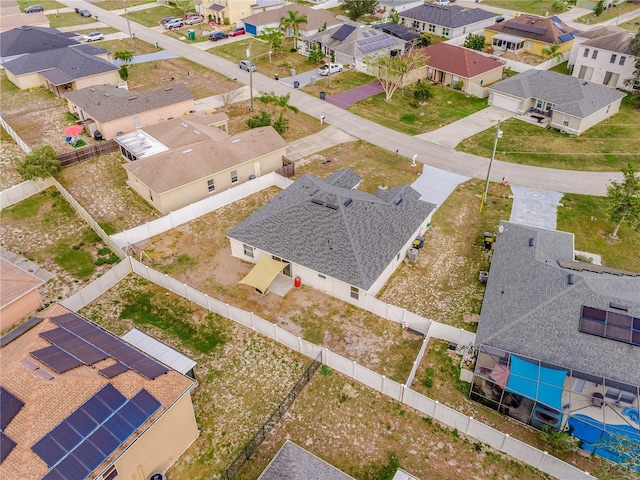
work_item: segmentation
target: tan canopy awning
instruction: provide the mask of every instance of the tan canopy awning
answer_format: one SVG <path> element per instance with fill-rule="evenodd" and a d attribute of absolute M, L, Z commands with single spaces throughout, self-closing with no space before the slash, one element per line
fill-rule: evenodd
<path fill-rule="evenodd" d="M 252 269 L 239 283 L 251 286 L 255 288 L 260 292 L 264 294 L 277 275 L 288 265 L 288 263 L 273 259 L 265 254 L 261 254 L 256 265 Z"/>

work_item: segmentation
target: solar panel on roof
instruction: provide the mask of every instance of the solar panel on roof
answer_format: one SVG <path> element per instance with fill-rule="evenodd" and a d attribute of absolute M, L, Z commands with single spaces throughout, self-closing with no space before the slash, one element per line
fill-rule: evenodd
<path fill-rule="evenodd" d="M 558 36 L 558 38 L 561 42 L 565 42 L 569 41 L 573 39 L 573 35 L 569 33 L 565 33 L 563 34 Z"/>
<path fill-rule="evenodd" d="M 23 407 L 24 403 L 3 387 L 0 387 L 0 430 L 4 430 Z"/>
<path fill-rule="evenodd" d="M 553 22 L 557 29 L 558 28 L 560 31 L 565 32 L 565 29 L 556 21 Z"/>
<path fill-rule="evenodd" d="M 67 453 L 48 433 L 31 447 L 32 451 L 38 455 L 48 466 L 52 467 Z"/>
<path fill-rule="evenodd" d="M 46 339 L 53 344 L 77 358 L 87 365 L 91 365 L 97 362 L 108 358 L 108 355 L 64 328 L 61 327 L 41 333 L 40 336 Z"/>
<path fill-rule="evenodd" d="M 87 401 L 81 408 L 86 414 L 99 424 L 103 422 L 113 411 L 97 398 L 94 396 Z"/>
<path fill-rule="evenodd" d="M 135 429 L 132 425 L 126 422 L 124 418 L 116 414 L 106 421 L 102 428 L 104 428 L 112 434 L 122 444 L 131 434 Z"/>
<path fill-rule="evenodd" d="M 99 466 L 104 459 L 103 453 L 94 445 L 90 442 L 84 441 L 75 449 L 72 455 L 88 468 L 89 472 L 93 470 Z"/>
<path fill-rule="evenodd" d="M 94 396 L 99 399 L 108 407 L 113 411 L 115 411 L 123 405 L 126 401 L 126 397 L 120 392 L 111 384 L 107 384 Z"/>
<path fill-rule="evenodd" d="M 11 452 L 16 445 L 16 444 L 11 438 L 4 434 L 4 432 L 0 431 L 0 465 Z"/>
<path fill-rule="evenodd" d="M 342 26 L 338 28 L 336 32 L 334 32 L 330 38 L 340 41 L 342 41 L 346 39 L 356 28 L 355 26 L 349 25 L 342 25 Z"/>
<path fill-rule="evenodd" d="M 586 333 L 626 343 L 635 344 L 640 344 L 640 319 L 622 313 L 604 310 L 586 306 L 583 306 L 580 319 L 579 328 L 580 332 Z"/>
<path fill-rule="evenodd" d="M 513 22 L 506 22 L 505 27 L 517 30 L 535 34 L 541 35 L 545 33 L 547 29 L 542 27 L 537 27 L 533 25 L 521 24 Z"/>
<path fill-rule="evenodd" d="M 57 442 L 62 448 L 68 452 L 70 451 L 80 442 L 82 438 L 79 433 L 74 430 L 65 420 L 57 426 L 49 433 L 53 440 Z"/>
<path fill-rule="evenodd" d="M 74 412 L 67 418 L 67 422 L 74 430 L 78 432 L 80 436 L 85 437 L 95 430 L 99 423 L 86 412 L 83 408 L 79 409 Z"/>
<path fill-rule="evenodd" d="M 77 458 L 72 455 L 68 455 L 59 465 L 57 465 L 55 469 L 63 478 L 69 479 L 85 479 L 91 471 Z"/>
<path fill-rule="evenodd" d="M 129 370 L 129 367 L 119 362 L 98 371 L 100 374 L 107 378 L 112 378 L 116 376 Z"/>
<path fill-rule="evenodd" d="M 88 441 L 89 441 L 93 444 L 102 452 L 105 457 L 111 454 L 118 447 L 120 443 L 110 432 L 103 428 L 100 428 L 93 433 L 88 437 Z"/>
<path fill-rule="evenodd" d="M 49 346 L 36 351 L 30 352 L 31 355 L 39 360 L 43 363 L 51 368 L 58 373 L 62 373 L 82 365 L 81 361 L 54 345 Z"/>
<path fill-rule="evenodd" d="M 135 395 L 131 400 L 134 404 L 149 416 L 150 416 L 154 413 L 161 407 L 161 403 L 146 390 L 143 389 Z"/>

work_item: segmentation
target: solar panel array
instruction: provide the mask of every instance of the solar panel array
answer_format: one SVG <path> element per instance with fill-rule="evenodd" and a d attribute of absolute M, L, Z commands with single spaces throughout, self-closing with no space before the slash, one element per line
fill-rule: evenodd
<path fill-rule="evenodd" d="M 111 356 L 119 362 L 99 371 L 104 377 L 111 378 L 130 369 L 152 380 L 163 374 L 168 372 L 168 368 L 132 347 L 117 337 L 112 335 L 74 313 L 67 313 L 50 319 L 61 327 L 44 332 L 40 335 L 53 344 L 30 354 L 57 372 L 62 373 L 82 365 L 91 365 Z"/>
<path fill-rule="evenodd" d="M 604 310 L 583 305 L 582 309 L 579 328 L 580 332 L 586 333 L 618 341 L 640 346 L 640 318 L 616 312 Z"/>
<path fill-rule="evenodd" d="M 542 27 L 538 27 L 528 24 L 521 24 L 513 22 L 506 22 L 504 26 L 512 29 L 526 32 L 541 35 L 545 33 L 547 29 Z"/>
<path fill-rule="evenodd" d="M 366 54 L 385 48 L 395 45 L 396 41 L 395 38 L 390 36 L 386 34 L 380 34 L 372 37 L 359 39 L 357 42 L 362 53 Z"/>
<path fill-rule="evenodd" d="M 3 387 L 0 387 L 0 465 L 10 453 L 16 445 L 14 441 L 4 433 L 5 429 L 22 408 L 24 403 Z"/>
<path fill-rule="evenodd" d="M 573 35 L 570 33 L 565 33 L 557 37 L 561 42 L 565 42 L 569 41 L 573 39 Z"/>
<path fill-rule="evenodd" d="M 128 400 L 112 384 L 107 384 L 80 407 L 32 446 L 32 450 L 52 469 L 43 478 L 43 480 L 69 480 L 84 479 L 95 469 L 161 407 L 161 403 L 143 388 L 135 396 Z"/>
<path fill-rule="evenodd" d="M 337 29 L 337 31 L 332 34 L 331 38 L 340 41 L 344 41 L 354 30 L 355 32 L 356 27 L 351 25 L 342 25 L 341 27 Z"/>

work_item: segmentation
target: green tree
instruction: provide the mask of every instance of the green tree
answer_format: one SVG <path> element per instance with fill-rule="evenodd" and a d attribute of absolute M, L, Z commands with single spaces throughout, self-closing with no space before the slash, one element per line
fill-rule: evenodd
<path fill-rule="evenodd" d="M 464 43 L 464 47 L 478 51 L 482 51 L 485 47 L 486 41 L 484 35 L 480 34 L 476 34 L 470 33 L 465 39 Z"/>
<path fill-rule="evenodd" d="M 262 111 L 257 115 L 253 116 L 247 120 L 247 126 L 251 129 L 271 125 L 272 120 L 270 115 L 266 111 Z"/>
<path fill-rule="evenodd" d="M 32 149 L 31 153 L 27 154 L 22 161 L 16 161 L 17 171 L 24 180 L 30 180 L 38 178 L 43 179 L 54 175 L 60 171 L 61 165 L 56 153 L 50 145 L 41 145 Z"/>
<path fill-rule="evenodd" d="M 185 14 L 194 10 L 194 4 L 193 0 L 172 0 L 172 3 L 174 3 L 177 9 L 181 12 L 183 17 L 184 17 Z"/>
<path fill-rule="evenodd" d="M 593 13 L 594 11 L 594 16 L 599 16 L 604 10 L 604 0 L 599 0 L 595 7 L 594 8 Z"/>
<path fill-rule="evenodd" d="M 280 112 L 278 120 L 282 125 L 285 121 L 285 116 L 287 111 L 289 110 L 297 114 L 300 110 L 294 106 L 289 104 L 290 97 L 290 93 L 281 96 L 277 96 L 274 92 L 270 92 L 263 94 L 258 98 L 265 104 L 272 104 L 280 108 Z"/>
<path fill-rule="evenodd" d="M 580 444 L 580 440 L 572 435 L 568 432 L 558 430 L 548 425 L 543 425 L 543 427 L 540 436 L 547 449 L 552 453 L 559 455 L 564 455 L 573 451 L 577 450 Z"/>
<path fill-rule="evenodd" d="M 133 52 L 126 50 L 123 50 L 114 52 L 114 60 L 120 60 L 122 63 L 119 69 L 119 73 L 120 77 L 123 81 L 127 81 L 128 77 L 128 67 L 133 59 Z"/>
<path fill-rule="evenodd" d="M 128 66 L 124 64 L 122 64 L 119 68 L 118 72 L 120 77 L 122 81 L 126 82 L 128 79 Z"/>
<path fill-rule="evenodd" d="M 380 54 L 375 56 L 368 57 L 367 62 L 370 66 L 374 75 L 379 81 L 385 92 L 385 101 L 390 102 L 395 91 L 399 88 L 403 87 L 407 74 L 416 68 L 421 64 L 424 65 L 425 58 L 415 50 L 412 49 L 404 55 L 400 55 L 392 56 L 387 53 Z"/>
<path fill-rule="evenodd" d="M 636 96 L 640 97 L 640 30 L 634 37 L 631 42 L 629 47 L 631 54 L 635 57 L 635 61 L 634 65 L 635 69 L 631 77 L 625 79 L 624 84 L 632 89 L 632 90 Z"/>
<path fill-rule="evenodd" d="M 378 0 L 342 0 L 342 3 L 347 13 L 348 18 L 353 21 L 357 20 L 364 15 L 372 13 L 376 9 L 378 5 Z"/>
<path fill-rule="evenodd" d="M 551 45 L 548 47 L 544 47 L 541 51 L 542 55 L 543 55 L 550 58 L 552 57 L 559 58 L 563 57 L 561 52 L 559 52 L 560 45 Z"/>
<path fill-rule="evenodd" d="M 294 43 L 293 47 L 297 50 L 297 41 L 300 35 L 300 29 L 306 30 L 305 29 L 304 25 L 307 24 L 307 19 L 306 15 L 301 15 L 298 11 L 294 10 L 290 10 L 287 12 L 288 16 L 282 17 L 280 21 L 280 28 L 284 29 L 285 34 L 292 35 L 293 37 Z"/>
<path fill-rule="evenodd" d="M 399 14 L 395 8 L 394 6 L 390 11 L 388 17 L 388 21 L 392 23 L 399 24 L 400 20 Z"/>
<path fill-rule="evenodd" d="M 431 37 L 428 33 L 424 32 L 421 32 L 419 33 L 421 38 L 420 43 L 420 45 L 426 47 L 431 45 L 432 41 L 431 42 Z"/>
<path fill-rule="evenodd" d="M 416 84 L 414 89 L 413 94 L 415 100 L 423 102 L 428 100 L 433 97 L 433 90 L 426 82 L 421 82 Z"/>
<path fill-rule="evenodd" d="M 562 12 L 566 10 L 566 5 L 564 1 L 565 0 L 555 0 L 552 4 L 550 9 L 554 12 Z"/>
<path fill-rule="evenodd" d="M 324 57 L 324 53 L 322 51 L 320 47 L 317 43 L 313 43 L 309 49 L 308 62 L 315 64 L 318 64 L 322 62 Z"/>
<path fill-rule="evenodd" d="M 612 181 L 607 187 L 607 209 L 610 220 L 617 225 L 611 235 L 612 238 L 617 238 L 618 231 L 621 225 L 626 222 L 630 227 L 636 229 L 640 228 L 640 173 L 637 172 L 632 164 L 628 164 L 627 168 L 622 170 L 623 176 L 623 182 Z"/>
<path fill-rule="evenodd" d="M 283 51 L 283 33 L 279 28 L 269 27 L 263 29 L 258 38 L 270 44 L 270 48 L 274 56 L 276 56 Z"/>

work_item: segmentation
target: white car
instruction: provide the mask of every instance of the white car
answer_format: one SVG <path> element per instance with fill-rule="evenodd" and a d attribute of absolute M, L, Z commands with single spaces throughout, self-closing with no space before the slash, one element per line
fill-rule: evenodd
<path fill-rule="evenodd" d="M 168 30 L 174 28 L 180 28 L 184 26 L 184 21 L 181 19 L 177 18 L 167 22 L 164 24 L 164 28 Z"/>
<path fill-rule="evenodd" d="M 437 5 L 443 6 L 447 6 L 451 4 L 450 0 L 434 0 L 433 3 Z"/>
<path fill-rule="evenodd" d="M 318 71 L 319 75 L 326 76 L 335 74 L 343 71 L 343 65 L 334 63 L 329 63 L 331 64 L 326 64 L 318 68 Z"/>
<path fill-rule="evenodd" d="M 96 32 L 92 32 L 84 36 L 84 41 L 88 42 L 104 40 L 104 36 L 101 32 L 97 31 Z"/>

